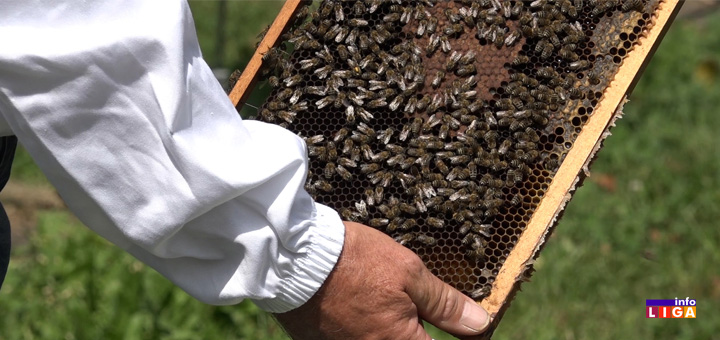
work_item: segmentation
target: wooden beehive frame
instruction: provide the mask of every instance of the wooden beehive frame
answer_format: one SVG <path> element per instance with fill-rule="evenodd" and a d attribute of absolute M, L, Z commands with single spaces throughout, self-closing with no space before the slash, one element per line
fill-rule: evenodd
<path fill-rule="evenodd" d="M 646 65 L 681 6 L 683 0 L 664 0 L 653 16 L 653 25 L 626 58 L 606 90 L 594 113 L 583 127 L 574 144 L 553 178 L 552 182 L 515 247 L 501 268 L 492 287 L 491 294 L 479 303 L 494 317 L 492 329 L 496 327 L 518 288 L 525 271 L 531 266 L 534 260 L 578 184 L 587 174 L 589 165 L 615 121 L 620 115 L 626 96 L 632 89 Z M 257 77 L 262 61 L 262 57 L 268 50 L 276 45 L 280 36 L 291 23 L 290 21 L 301 5 L 302 0 L 288 0 L 265 35 L 258 48 L 229 95 L 232 102 L 236 107 L 247 98 Z"/>

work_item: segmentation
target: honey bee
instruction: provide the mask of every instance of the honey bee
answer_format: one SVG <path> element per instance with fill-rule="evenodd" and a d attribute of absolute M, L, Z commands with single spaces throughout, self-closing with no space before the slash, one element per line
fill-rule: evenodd
<path fill-rule="evenodd" d="M 492 225 L 490 224 L 475 224 L 470 228 L 473 233 L 481 235 L 485 237 L 489 238 L 491 237 L 490 232 L 491 228 L 492 230 Z"/>
<path fill-rule="evenodd" d="M 401 169 L 405 170 L 409 168 L 415 164 L 416 160 L 416 159 L 412 157 L 408 157 L 403 159 L 398 163 Z"/>
<path fill-rule="evenodd" d="M 332 164 L 335 169 L 335 170 L 340 177 L 345 180 L 348 181 L 352 179 L 352 174 L 346 168 L 341 165 L 334 166 L 336 165 L 332 163 L 328 163 L 325 167 L 325 177 L 331 178 L 332 174 L 328 177 L 328 166 Z"/>
<path fill-rule="evenodd" d="M 308 146 L 308 155 L 311 157 L 316 157 L 321 160 L 325 160 L 327 156 L 327 151 L 325 147 L 318 146 L 314 146 L 310 145 L 312 146 Z"/>
<path fill-rule="evenodd" d="M 317 108 L 317 109 L 321 109 L 329 105 L 334 102 L 335 98 L 334 96 L 327 96 L 316 101 L 315 104 Z"/>
<path fill-rule="evenodd" d="M 417 208 L 409 204 L 402 202 L 398 204 L 399 209 L 403 212 L 407 214 L 414 215 L 417 213 Z"/>
<path fill-rule="evenodd" d="M 398 236 L 394 238 L 395 241 L 404 246 L 409 244 L 416 240 L 418 236 L 414 233 L 407 233 Z"/>
<path fill-rule="evenodd" d="M 380 203 L 375 201 L 375 197 L 374 192 L 372 188 L 368 188 L 367 190 L 366 188 L 364 192 L 365 196 L 365 201 L 367 205 L 372 206 L 373 206 Z"/>
<path fill-rule="evenodd" d="M 400 218 L 396 218 L 396 219 L 391 220 L 385 228 L 387 232 L 393 232 L 397 230 L 401 225 L 401 223 L 404 221 Z"/>
<path fill-rule="evenodd" d="M 404 160 L 405 160 L 405 155 L 401 154 L 398 154 L 392 157 L 387 160 L 387 164 L 391 166 L 394 166 L 400 163 Z"/>
<path fill-rule="evenodd" d="M 563 59 L 570 61 L 575 62 L 579 61 L 579 56 L 571 49 L 570 49 L 567 45 L 560 49 L 559 54 Z"/>
<path fill-rule="evenodd" d="M 296 75 L 283 79 L 283 83 L 284 83 L 286 87 L 292 87 L 299 83 L 301 80 L 302 82 L 302 76 L 298 74 L 299 75 Z"/>
<path fill-rule="evenodd" d="M 594 71 L 591 71 L 587 73 L 588 80 L 592 85 L 596 85 L 600 84 L 600 76 L 598 72 Z"/>
<path fill-rule="evenodd" d="M 628 12 L 632 10 L 636 10 L 638 11 L 642 10 L 642 0 L 624 0 L 626 1 L 622 1 L 622 11 L 627 12 Z"/>
<path fill-rule="evenodd" d="M 409 230 L 413 228 L 413 227 L 417 225 L 417 221 L 414 219 L 411 218 L 404 221 L 404 222 L 400 224 L 399 229 L 404 230 Z"/>
<path fill-rule="evenodd" d="M 470 297 L 476 300 L 481 299 L 489 295 L 491 291 L 491 286 L 486 285 L 486 286 L 481 287 L 470 292 Z M 469 257 L 477 262 L 482 258 L 482 254 L 478 255 L 474 254 L 469 254 Z"/>
<path fill-rule="evenodd" d="M 326 143 L 327 157 L 327 159 L 334 161 L 336 160 L 338 156 L 336 147 L 334 143 L 335 142 L 330 141 Z"/>
<path fill-rule="evenodd" d="M 314 39 L 309 39 L 303 43 L 298 49 L 316 50 L 321 48 L 322 45 L 316 40 Z"/>
<path fill-rule="evenodd" d="M 349 154 L 351 154 L 351 159 L 352 157 L 353 150 L 358 149 L 354 147 L 354 142 L 350 139 L 345 139 L 343 142 L 343 144 L 342 153 L 346 155 Z M 356 160 L 352 160 L 355 161 L 356 163 Z"/>
<path fill-rule="evenodd" d="M 314 54 L 325 62 L 329 64 L 335 63 L 335 59 L 330 51 L 330 49 L 328 49 L 327 45 L 323 45 L 323 49 L 314 53 Z M 313 58 L 316 59 L 318 58 Z"/>
<path fill-rule="evenodd" d="M 292 91 L 292 95 L 289 99 L 288 101 L 292 104 L 296 104 L 298 102 L 302 95 L 304 91 L 300 88 L 299 88 L 294 91 Z M 301 110 L 305 110 L 307 109 L 305 106 L 305 108 Z M 287 89 L 285 90 L 289 90 L 291 89 Z"/>
<path fill-rule="evenodd" d="M 388 109 L 389 107 L 391 111 L 395 111 L 403 102 L 404 101 L 404 97 L 402 95 L 398 95 L 392 100 L 388 106 Z"/>
<path fill-rule="evenodd" d="M 345 26 L 341 26 L 334 39 L 334 40 L 336 43 L 340 43 L 344 41 L 350 32 L 350 28 Z"/>
<path fill-rule="evenodd" d="M 434 188 L 428 183 L 420 183 L 418 186 L 421 191 L 421 192 L 426 198 L 430 198 L 436 196 L 437 194 Z"/>
<path fill-rule="evenodd" d="M 471 64 L 468 65 L 466 65 L 458 67 L 456 71 L 455 72 L 456 75 L 461 76 L 466 76 L 477 73 L 475 65 Z"/>
<path fill-rule="evenodd" d="M 287 99 L 292 95 L 293 95 L 293 90 L 288 88 L 286 88 L 278 93 L 276 96 L 276 97 L 278 101 L 283 101 Z"/>
<path fill-rule="evenodd" d="M 473 223 L 469 221 L 465 221 L 458 230 L 461 235 L 467 235 L 471 229 L 473 225 Z"/>
<path fill-rule="evenodd" d="M 368 21 L 363 19 L 353 18 L 348 21 L 348 24 L 352 27 L 363 27 L 368 26 Z"/>
<path fill-rule="evenodd" d="M 397 172 L 395 176 L 399 179 L 403 188 L 406 188 L 412 185 L 416 182 L 416 178 L 413 175 L 401 172 Z"/>
<path fill-rule="evenodd" d="M 372 150 L 368 144 L 367 146 L 367 142 L 370 140 L 364 135 L 356 133 L 358 132 L 353 131 L 353 137 L 351 137 L 351 141 L 352 140 L 354 136 L 363 136 L 366 138 L 365 141 L 360 143 L 360 150 L 365 160 L 369 161 L 374 158 L 374 154 Z M 376 171 L 378 170 L 373 170 Z"/>
<path fill-rule="evenodd" d="M 350 159 L 344 157 L 340 157 L 339 159 L 338 157 L 338 164 L 345 167 L 353 168 L 357 167 L 357 163 L 354 161 Z"/>
<path fill-rule="evenodd" d="M 368 221 L 368 224 L 373 227 L 378 228 L 384 226 L 388 224 L 389 220 L 385 218 L 373 218 Z"/>
<path fill-rule="evenodd" d="M 447 175 L 448 174 L 450 170 L 448 167 L 442 160 L 438 159 L 435 161 L 435 165 L 438 170 L 445 175 Z"/>
<path fill-rule="evenodd" d="M 268 110 L 269 109 L 274 111 L 281 110 L 287 108 L 287 104 L 281 102 L 275 101 L 271 101 L 267 103 Z"/>
<path fill-rule="evenodd" d="M 440 198 L 439 199 L 437 203 L 432 206 L 442 203 L 444 200 L 439 197 L 440 196 L 446 197 L 450 196 L 456 192 L 456 190 L 447 187 L 447 181 L 441 180 L 433 181 L 434 182 L 445 182 L 443 183 L 437 183 L 439 184 L 443 184 L 443 186 L 441 187 L 436 187 L 436 191 L 439 196 L 433 197 L 436 199 Z M 428 203 L 429 208 L 431 205 Z"/>
<path fill-rule="evenodd" d="M 443 33 L 447 36 L 452 36 L 456 34 L 459 34 L 464 32 L 464 26 L 461 24 L 457 23 L 445 27 L 443 31 Z"/>
<path fill-rule="evenodd" d="M 379 98 L 369 102 L 367 105 L 368 108 L 378 108 L 387 106 L 388 104 L 384 98 Z"/>
<path fill-rule="evenodd" d="M 549 158 L 545 161 L 544 168 L 550 171 L 556 171 L 554 170 L 558 167 L 559 163 L 558 159 L 554 158 Z"/>
<path fill-rule="evenodd" d="M 568 91 L 569 98 L 574 100 L 578 99 L 582 99 L 584 97 L 583 94 L 581 90 L 577 88 L 570 88 Z"/>
<path fill-rule="evenodd" d="M 361 119 L 365 122 L 369 122 L 374 116 L 368 111 L 361 107 L 360 106 L 357 110 L 357 112 Z M 354 123 L 349 121 L 350 124 Z"/>
<path fill-rule="evenodd" d="M 538 77 L 543 78 L 549 79 L 559 77 L 559 75 L 554 70 L 552 67 L 542 67 L 537 70 L 537 73 Z"/>
<path fill-rule="evenodd" d="M 468 210 L 464 211 L 457 211 L 453 213 L 452 219 L 459 223 L 465 222 L 466 218 L 466 214 L 464 213 Z"/>
<path fill-rule="evenodd" d="M 368 164 L 363 164 L 360 166 L 360 170 L 362 174 L 374 173 L 380 170 L 380 165 L 376 163 L 370 163 Z"/>
<path fill-rule="evenodd" d="M 385 1 L 382 0 L 370 0 L 366 2 L 371 6 L 368 8 L 368 12 L 372 14 L 373 13 L 377 10 L 380 5 Z"/>
<path fill-rule="evenodd" d="M 305 101 L 303 101 L 290 106 L 290 110 L 294 111 L 295 112 L 300 112 L 304 111 L 308 109 L 307 102 Z"/>
<path fill-rule="evenodd" d="M 384 30 L 376 29 L 378 30 L 373 30 L 370 32 L 370 36 L 372 40 L 374 40 L 378 44 L 382 44 L 388 39 L 392 36 L 391 35 L 388 31 L 383 29 Z"/>
<path fill-rule="evenodd" d="M 507 185 L 509 186 L 513 186 L 519 183 L 523 180 L 523 177 L 522 172 L 520 172 L 512 169 L 507 171 Z"/>
<path fill-rule="evenodd" d="M 430 226 L 437 229 L 442 228 L 444 228 L 445 224 L 446 223 L 442 220 L 438 218 L 433 217 L 429 217 L 426 219 L 426 223 Z"/>
<path fill-rule="evenodd" d="M 449 53 L 452 49 L 452 47 L 447 37 L 446 36 L 442 36 L 441 38 L 440 36 L 440 42 L 441 50 L 445 53 Z"/>
<path fill-rule="evenodd" d="M 436 196 L 425 200 L 425 206 L 428 208 L 432 209 L 441 206 L 445 200 L 442 196 Z"/>
<path fill-rule="evenodd" d="M 282 110 L 277 112 L 277 116 L 283 120 L 288 123 L 292 123 L 297 113 L 292 111 L 291 111 Z"/>
<path fill-rule="evenodd" d="M 342 208 L 339 212 L 343 220 L 352 221 L 357 221 L 359 217 L 359 214 L 347 208 Z"/>
<path fill-rule="evenodd" d="M 598 2 L 591 12 L 592 15 L 597 17 L 611 9 L 617 5 L 617 1 L 615 0 L 608 0 L 606 1 Z"/>
<path fill-rule="evenodd" d="M 347 46 L 343 45 L 339 45 L 337 48 L 338 55 L 339 55 L 341 59 L 346 60 L 350 58 L 350 54 L 348 49 Z M 326 40 L 329 40 L 329 38 L 326 38 Z M 338 28 L 339 30 L 339 26 L 337 24 Z"/>
<path fill-rule="evenodd" d="M 333 188 L 331 184 L 326 181 L 322 180 L 317 180 L 313 185 L 314 188 L 325 192 L 331 192 Z"/>
<path fill-rule="evenodd" d="M 385 217 L 392 220 L 400 215 L 400 210 L 398 206 L 394 205 L 390 207 L 386 205 L 382 205 L 377 208 L 385 215 Z"/>
<path fill-rule="evenodd" d="M 512 145 L 512 141 L 509 139 L 505 139 L 501 144 L 498 149 L 498 154 L 503 155 L 505 155 L 509 150 L 509 149 Z"/>
<path fill-rule="evenodd" d="M 441 174 L 434 174 L 439 176 L 435 178 L 432 178 L 428 177 L 429 180 L 431 180 L 431 185 L 437 189 L 435 190 L 439 190 L 440 188 L 444 188 L 448 187 L 448 183 Z M 448 192 L 443 192 L 446 193 Z"/>
<path fill-rule="evenodd" d="M 434 88 L 438 88 L 444 78 L 445 74 L 443 71 L 437 71 L 435 74 L 435 75 L 431 82 L 431 86 Z"/>
<path fill-rule="evenodd" d="M 364 200 L 360 200 L 360 201 L 355 203 L 355 206 L 358 214 L 360 218 L 365 219 L 367 219 L 369 216 L 367 209 L 367 205 L 365 201 Z"/>
<path fill-rule="evenodd" d="M 327 88 L 326 87 L 314 86 L 307 86 L 309 87 L 305 87 L 303 91 L 304 93 L 319 96 L 325 96 L 327 92 Z"/>
<path fill-rule="evenodd" d="M 383 17 L 383 21 L 387 23 L 391 23 L 399 21 L 401 16 L 401 13 L 389 13 Z"/>
<path fill-rule="evenodd" d="M 457 23 L 461 21 L 463 19 L 462 18 L 459 13 L 453 10 L 453 9 L 447 8 L 449 9 L 445 9 L 443 12 L 449 21 L 453 23 Z"/>
<path fill-rule="evenodd" d="M 569 64 L 569 69 L 576 71 L 588 68 L 590 66 L 590 62 L 586 60 L 579 60 Z"/>
<path fill-rule="evenodd" d="M 379 182 L 382 187 L 388 187 L 394 177 L 393 173 L 385 171 L 376 177 L 379 178 Z M 379 183 L 378 182 L 377 180 L 374 184 L 375 184 Z"/>
<path fill-rule="evenodd" d="M 455 118 L 451 115 L 444 114 L 441 120 L 442 120 L 443 123 L 448 125 L 451 129 L 455 130 L 459 128 L 460 126 L 460 122 Z M 442 148 L 442 146 L 439 147 Z"/>
<path fill-rule="evenodd" d="M 416 240 L 424 245 L 429 246 L 434 246 L 436 243 L 436 239 L 430 236 L 424 235 L 418 235 L 416 239 Z"/>
<path fill-rule="evenodd" d="M 415 163 L 421 166 L 423 169 L 428 168 L 429 168 L 429 165 L 432 159 L 432 155 L 428 153 L 421 156 L 415 160 Z"/>
<path fill-rule="evenodd" d="M 268 78 L 268 82 L 271 87 L 274 88 L 278 88 L 280 85 L 280 81 L 278 77 L 273 75 Z"/>
<path fill-rule="evenodd" d="M 460 155 L 451 157 L 450 156 L 450 160 L 451 164 L 455 165 L 458 164 L 464 164 L 468 163 L 471 159 L 470 160 L 470 156 L 466 155 Z"/>
<path fill-rule="evenodd" d="M 470 233 L 468 233 L 462 238 L 461 243 L 466 246 L 474 246 L 476 247 L 481 246 L 483 241 L 481 236 L 476 234 Z"/>
<path fill-rule="evenodd" d="M 320 58 L 313 58 L 301 60 L 299 61 L 300 67 L 303 70 L 318 66 L 320 62 Z"/>
<path fill-rule="evenodd" d="M 420 213 L 424 213 L 427 212 L 427 207 L 424 202 L 420 196 L 415 196 L 413 199 L 413 203 L 414 203 L 417 209 Z"/>

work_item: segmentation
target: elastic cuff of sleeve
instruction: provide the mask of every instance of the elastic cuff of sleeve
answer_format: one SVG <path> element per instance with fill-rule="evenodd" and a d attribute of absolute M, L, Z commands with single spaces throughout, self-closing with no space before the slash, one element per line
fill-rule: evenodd
<path fill-rule="evenodd" d="M 271 299 L 252 300 L 258 307 L 268 312 L 275 313 L 283 313 L 299 307 L 310 299 L 320 288 L 336 264 L 343 247 L 345 230 L 344 226 L 337 212 L 326 206 L 316 203 L 316 218 L 317 224 L 309 229 L 310 234 L 310 244 L 307 254 L 296 260 L 294 271 L 280 284 L 279 291 L 276 297 Z"/>

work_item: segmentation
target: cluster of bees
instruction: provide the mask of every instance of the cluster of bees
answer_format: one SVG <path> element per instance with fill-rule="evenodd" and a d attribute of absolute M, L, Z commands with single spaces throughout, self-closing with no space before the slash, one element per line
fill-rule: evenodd
<path fill-rule="evenodd" d="M 325 0 L 313 12 L 306 6 L 298 11 L 294 25 L 282 38 L 283 44 L 264 55 L 263 72 L 273 90 L 256 119 L 281 125 L 305 137 L 310 161 L 306 189 L 315 199 L 338 210 L 344 220 L 359 221 L 381 230 L 418 253 L 435 274 L 477 300 L 486 295 L 497 271 L 519 235 L 576 134 L 609 81 L 607 70 L 599 68 L 604 51 L 593 51 L 596 27 L 618 20 L 635 20 L 654 6 L 642 0 L 429 1 L 400 1 L 378 0 L 337 1 Z"/>

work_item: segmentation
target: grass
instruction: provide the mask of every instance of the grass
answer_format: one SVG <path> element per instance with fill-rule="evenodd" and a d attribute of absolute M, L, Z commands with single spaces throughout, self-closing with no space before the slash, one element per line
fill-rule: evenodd
<path fill-rule="evenodd" d="M 592 168 L 592 175 L 577 193 L 539 259 L 532 282 L 524 284 L 496 332 L 494 339 L 720 339 L 720 254 L 718 250 L 720 209 L 720 149 L 718 145 L 720 86 L 717 71 L 720 46 L 720 15 L 715 14 L 701 22 L 677 22 L 668 34 L 625 108 L 626 114 L 614 130 Z M 177 289 L 159 275 L 90 232 L 65 212 L 42 212 L 38 226 L 29 243 L 15 249 L 7 283 L 0 295 L 0 339 L 286 339 L 270 317 L 247 302 L 236 306 L 212 307 L 199 303 Z M 236 27 L 227 37 L 239 45 L 226 49 L 225 64 L 241 65 L 253 47 L 245 47 L 277 12 L 277 1 L 251 3 L 230 2 L 229 18 L 239 15 L 243 18 L 227 25 Z M 698 300 L 698 318 L 674 320 L 644 318 L 644 300 L 688 297 Z M 205 55 L 211 55 L 216 2 L 191 2 Z M 27 155 L 21 149 L 14 165 L 13 180 L 37 183 L 47 183 Z M 452 338 L 430 327 L 434 339 Z"/>
<path fill-rule="evenodd" d="M 282 332 L 269 315 L 260 311 L 248 301 L 235 306 L 215 307 L 202 304 L 170 284 L 166 279 L 122 251 L 87 230 L 77 221 L 64 212 L 47 212 L 40 215 L 37 229 L 29 243 L 17 248 L 13 254 L 13 263 L 1 296 L 3 312 L 0 316 L 0 339 L 235 339 L 273 339 L 281 336 Z"/>

